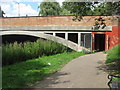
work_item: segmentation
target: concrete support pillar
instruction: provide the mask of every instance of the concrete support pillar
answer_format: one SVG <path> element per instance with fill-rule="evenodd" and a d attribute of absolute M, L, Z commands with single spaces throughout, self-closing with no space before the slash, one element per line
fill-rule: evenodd
<path fill-rule="evenodd" d="M 92 36 L 92 32 L 91 35 L 91 52 L 92 50 L 92 41 L 93 43 L 92 39 L 93 41 Z"/>
<path fill-rule="evenodd" d="M 109 40 L 108 42 L 108 39 L 109 38 L 107 34 L 106 36 L 105 43 L 106 41 L 105 46 L 105 50 L 108 50 L 109 45 L 108 44 Z"/>
<path fill-rule="evenodd" d="M 78 45 L 81 45 L 81 33 L 78 33 Z"/>
<path fill-rule="evenodd" d="M 53 32 L 53 36 L 56 36 L 56 34 L 57 33 Z"/>
<path fill-rule="evenodd" d="M 85 38 L 86 40 L 86 35 L 84 35 L 84 48 L 85 46 L 86 42 Z"/>
<path fill-rule="evenodd" d="M 68 40 L 68 33 L 65 33 L 65 39 Z"/>
<path fill-rule="evenodd" d="M 95 43 L 95 34 L 93 32 L 92 37 L 92 50 L 96 49 L 95 48 L 94 41 Z"/>
<path fill-rule="evenodd" d="M 78 33 L 78 52 L 82 51 L 81 42 L 81 33 Z"/>

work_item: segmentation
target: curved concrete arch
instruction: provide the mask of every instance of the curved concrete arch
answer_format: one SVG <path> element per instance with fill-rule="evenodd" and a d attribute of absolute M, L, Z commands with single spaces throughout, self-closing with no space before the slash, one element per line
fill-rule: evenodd
<path fill-rule="evenodd" d="M 79 46 L 77 46 L 79 45 L 71 41 L 67 40 L 64 39 L 56 36 L 54 36 L 47 34 L 42 33 L 35 31 L 1 31 L 0 36 L 5 35 L 15 35 L 13 34 L 18 35 L 26 35 L 38 37 L 43 38 L 45 39 L 54 41 L 68 47 L 76 51 L 81 51 L 83 47 Z"/>

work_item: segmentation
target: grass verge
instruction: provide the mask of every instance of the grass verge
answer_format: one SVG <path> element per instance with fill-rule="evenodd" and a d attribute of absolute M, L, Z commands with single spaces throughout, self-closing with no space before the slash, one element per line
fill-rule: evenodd
<path fill-rule="evenodd" d="M 120 74 L 120 44 L 118 44 L 118 45 L 107 51 L 106 50 L 107 55 L 107 59 L 105 63 L 107 64 L 108 68 L 108 69 L 110 72 L 111 73 L 116 73 Z M 120 78 L 113 78 L 114 81 L 120 82 Z"/>
<path fill-rule="evenodd" d="M 37 81 L 41 80 L 46 76 L 55 72 L 59 70 L 66 64 L 71 60 L 78 57 L 82 55 L 84 55 L 84 53 L 80 52 L 66 52 L 64 53 L 51 56 L 44 56 L 40 58 L 33 59 L 21 62 L 13 65 L 5 66 L 2 68 L 3 74 L 2 72 L 3 76 L 3 83 L 2 81 L 3 88 L 23 88 L 27 86 L 29 86 L 36 82 Z"/>
<path fill-rule="evenodd" d="M 114 62 L 120 62 L 120 44 L 118 44 L 118 45 L 114 47 L 106 52 L 107 53 L 107 57 L 106 64 Z"/>

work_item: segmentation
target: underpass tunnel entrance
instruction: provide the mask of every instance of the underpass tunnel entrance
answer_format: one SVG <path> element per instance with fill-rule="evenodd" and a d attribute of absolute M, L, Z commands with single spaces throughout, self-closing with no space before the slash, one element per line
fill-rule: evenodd
<path fill-rule="evenodd" d="M 2 38 L 2 43 L 4 44 L 17 42 L 20 43 L 27 42 L 28 41 L 33 42 L 39 39 L 40 39 L 40 38 L 32 36 L 26 35 L 3 35 Z"/>
<path fill-rule="evenodd" d="M 105 34 L 95 34 L 95 40 L 94 44 L 95 48 L 95 51 L 104 51 L 105 49 Z"/>

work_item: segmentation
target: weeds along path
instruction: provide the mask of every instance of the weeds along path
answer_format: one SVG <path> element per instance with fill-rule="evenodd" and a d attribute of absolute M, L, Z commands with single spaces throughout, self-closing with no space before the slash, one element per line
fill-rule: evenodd
<path fill-rule="evenodd" d="M 108 88 L 107 83 L 109 80 L 107 78 L 107 73 L 100 69 L 100 68 L 103 64 L 105 62 L 106 56 L 104 53 L 100 52 L 99 53 L 91 54 L 82 56 L 78 58 L 73 60 L 66 65 L 65 66 L 65 67 L 61 69 L 61 70 L 50 76 L 46 78 L 42 81 L 41 81 L 31 88 L 37 89 L 40 88 Z"/>

